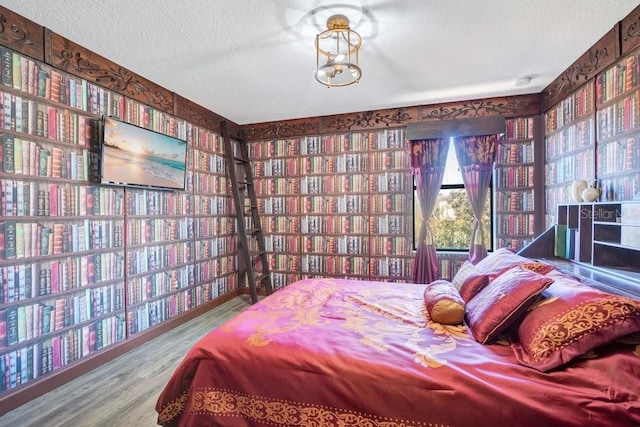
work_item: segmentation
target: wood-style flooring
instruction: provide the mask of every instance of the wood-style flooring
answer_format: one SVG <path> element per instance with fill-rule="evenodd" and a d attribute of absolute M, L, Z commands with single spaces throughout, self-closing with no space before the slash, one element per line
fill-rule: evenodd
<path fill-rule="evenodd" d="M 155 408 L 156 400 L 175 369 L 195 342 L 212 329 L 234 316 L 251 304 L 248 295 L 241 295 L 166 333 L 80 377 L 0 417 L 0 426 L 31 426 L 114 427 L 137 426 L 144 427 L 157 425 Z"/>

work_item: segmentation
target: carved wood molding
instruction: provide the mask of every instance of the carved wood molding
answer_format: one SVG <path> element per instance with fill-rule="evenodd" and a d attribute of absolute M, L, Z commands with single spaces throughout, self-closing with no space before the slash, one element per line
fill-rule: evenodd
<path fill-rule="evenodd" d="M 44 28 L 0 5 L 0 44 L 4 45 L 16 51 L 32 57 L 40 61 L 44 61 Z"/>
<path fill-rule="evenodd" d="M 356 113 L 328 116 L 322 117 L 322 133 L 377 129 L 389 127 L 396 127 L 405 125 L 416 120 L 417 116 L 417 107 L 401 108 L 380 110 L 368 111 Z"/>
<path fill-rule="evenodd" d="M 177 94 L 175 96 L 176 116 L 189 122 L 206 129 L 211 130 L 220 134 L 222 132 L 221 125 L 222 120 L 227 122 L 228 130 L 231 137 L 236 138 L 240 138 L 240 127 L 235 123 L 221 116 L 216 114 L 205 108 Z"/>
<path fill-rule="evenodd" d="M 622 56 L 627 54 L 640 45 L 640 6 L 633 10 L 622 22 L 620 31 L 621 33 Z"/>
<path fill-rule="evenodd" d="M 207 109 L 179 95 L 176 95 L 176 116 L 194 124 L 220 133 L 220 120 L 216 115 Z"/>
<path fill-rule="evenodd" d="M 436 119 L 457 119 L 478 117 L 497 116 L 497 115 L 507 117 L 531 115 L 540 113 L 540 103 L 538 94 L 532 95 L 479 99 L 435 105 L 429 105 L 420 107 L 420 121 Z"/>
<path fill-rule="evenodd" d="M 303 119 L 268 122 L 241 126 L 241 132 L 245 140 L 252 140 L 275 139 L 320 134 L 320 122 L 319 118 L 311 118 L 309 119 Z"/>
<path fill-rule="evenodd" d="M 565 98 L 603 70 L 610 65 L 614 63 L 617 58 L 616 50 L 616 29 L 614 28 L 605 35 L 549 85 L 542 93 L 542 107 L 544 112 L 561 100 Z"/>
<path fill-rule="evenodd" d="M 382 129 L 390 127 L 399 127 L 418 122 L 437 119 L 443 120 L 490 116 L 498 116 L 509 117 L 535 115 L 540 113 L 540 94 L 536 94 L 475 100 L 421 106 L 405 107 L 393 109 L 378 110 L 294 120 L 262 123 L 241 126 L 245 140 L 259 140 L 316 135 L 334 132 L 365 131 Z"/>
<path fill-rule="evenodd" d="M 173 93 L 117 64 L 90 51 L 52 32 L 51 39 L 51 65 L 108 89 L 117 92 L 167 113 L 174 114 L 174 106 Z"/>

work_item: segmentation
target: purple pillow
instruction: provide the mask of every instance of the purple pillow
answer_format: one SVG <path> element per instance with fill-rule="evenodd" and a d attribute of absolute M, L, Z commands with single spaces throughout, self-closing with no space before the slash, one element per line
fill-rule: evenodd
<path fill-rule="evenodd" d="M 484 344 L 492 340 L 521 317 L 530 305 L 537 301 L 541 292 L 545 290 L 554 280 L 549 277 L 518 266 L 507 270 L 492 281 L 467 303 L 467 323 L 477 341 Z"/>

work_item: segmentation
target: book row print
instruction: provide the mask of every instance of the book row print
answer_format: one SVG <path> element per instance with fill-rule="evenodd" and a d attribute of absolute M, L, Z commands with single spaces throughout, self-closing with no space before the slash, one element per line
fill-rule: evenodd
<path fill-rule="evenodd" d="M 23 177 L 67 179 L 77 181 L 95 181 L 98 176 L 97 168 L 98 162 L 98 154 L 85 149 L 74 148 L 64 149 L 54 146 L 49 146 L 17 137 L 13 135 L 2 134 L 0 148 L 0 172 Z"/>
<path fill-rule="evenodd" d="M 597 151 L 599 176 L 610 174 L 619 174 L 623 172 L 640 169 L 640 137 L 630 137 L 604 144 L 599 144 Z"/>
<path fill-rule="evenodd" d="M 581 121 L 558 132 L 547 136 L 545 140 L 546 142 L 546 159 L 551 160 L 560 157 L 564 157 L 571 152 L 581 149 L 591 147 L 595 140 L 595 118 L 591 118 Z"/>
<path fill-rule="evenodd" d="M 0 288 L 0 303 L 7 304 L 29 300 L 33 298 L 59 294 L 98 284 L 105 283 L 123 278 L 124 266 L 124 257 L 117 253 L 101 253 L 79 257 L 70 257 L 37 263 L 13 265 L 0 267 L 0 277 L 2 281 Z"/>
<path fill-rule="evenodd" d="M 368 257 L 346 256 L 330 256 L 308 255 L 301 255 L 299 263 L 302 273 L 323 273 L 343 275 L 380 276 L 406 277 L 410 276 L 411 259 L 387 257 L 374 259 L 369 259 Z M 274 270 L 280 270 L 276 261 Z M 291 264 L 290 260 L 287 264 Z"/>
<path fill-rule="evenodd" d="M 91 323 L 64 333 L 0 355 L 0 390 L 10 390 L 66 366 L 75 361 L 86 357 L 124 339 L 124 318 L 120 316 L 111 316 Z"/>
<path fill-rule="evenodd" d="M 3 111 L 2 129 L 4 129 L 49 139 L 64 143 L 82 146 L 95 146 L 98 140 L 96 132 L 98 131 L 97 122 L 94 118 L 68 110 L 62 110 L 50 105 L 12 94 L 0 91 L 0 99 Z"/>
<path fill-rule="evenodd" d="M 235 284 L 226 277 L 218 279 L 215 283 L 189 288 L 160 299 L 153 301 L 147 301 L 127 311 L 126 319 L 128 337 L 137 334 L 149 328 L 194 308 L 221 295 L 226 294 L 235 289 Z"/>
<path fill-rule="evenodd" d="M 150 215 L 185 215 L 189 213 L 189 202 L 190 198 L 188 194 L 176 192 L 145 190 L 137 190 L 127 189 L 126 194 L 126 210 L 129 215 L 139 215 L 143 216 Z"/>
<path fill-rule="evenodd" d="M 637 90 L 630 96 L 623 99 L 615 104 L 598 111 L 596 116 L 597 120 L 598 141 L 599 141 L 629 132 L 637 129 L 640 125 L 640 113 L 639 109 L 640 99 L 640 90 Z"/>
<path fill-rule="evenodd" d="M 545 114 L 545 135 L 553 132 L 569 124 L 574 121 L 586 116 L 594 111 L 594 92 L 592 84 L 587 84 L 559 103 Z"/>
<path fill-rule="evenodd" d="M 169 294 L 178 290 L 188 288 L 194 285 L 194 265 L 183 265 L 185 266 L 164 271 L 159 271 L 148 275 L 144 277 L 137 277 L 127 281 L 127 307 L 129 308 L 134 305 L 157 297 Z"/>
<path fill-rule="evenodd" d="M 92 250 L 98 250 L 123 247 L 123 227 L 121 221 L 115 222 L 108 220 L 86 220 L 75 220 L 71 223 L 67 222 L 44 223 L 36 222 L 6 221 L 0 222 L 0 261 L 82 252 Z"/>
<path fill-rule="evenodd" d="M 158 246 L 148 246 L 137 248 L 127 251 L 127 271 L 128 275 L 136 275 L 160 269 L 166 269 L 182 265 L 194 261 L 192 260 L 193 246 L 197 243 L 191 242 L 177 242 L 166 245 Z"/>
<path fill-rule="evenodd" d="M 531 139 L 535 137 L 534 130 L 534 120 L 532 117 L 508 119 L 506 119 L 506 137 L 508 141 L 517 140 Z"/>
<path fill-rule="evenodd" d="M 132 218 L 127 221 L 128 232 L 127 237 L 127 245 L 142 245 L 152 243 L 189 239 L 193 238 L 193 220 L 190 218 Z"/>
<path fill-rule="evenodd" d="M 123 192 L 109 187 L 91 186 L 81 186 L 72 184 L 36 182 L 18 180 L 0 179 L 0 216 L 11 217 L 62 217 L 77 216 L 81 217 L 88 216 L 121 216 L 123 212 Z"/>
<path fill-rule="evenodd" d="M 82 293 L 67 297 L 56 299 L 50 303 L 44 302 L 18 306 L 11 306 L 0 311 L 0 330 L 6 331 L 6 335 L 0 335 L 0 349 L 10 347 L 36 339 L 72 326 L 79 325 L 97 317 L 107 315 L 123 309 L 123 293 L 121 288 L 115 289 L 110 285 L 98 288 L 85 289 Z"/>
<path fill-rule="evenodd" d="M 622 62 L 600 74 L 596 78 L 596 101 L 600 104 L 605 103 L 612 99 L 622 95 L 640 84 L 640 54 L 634 55 L 630 55 Z"/>
<path fill-rule="evenodd" d="M 406 191 L 408 186 L 412 184 L 410 175 L 406 173 L 391 173 L 387 172 L 383 174 L 355 174 L 332 176 L 305 176 L 300 179 L 300 194 L 327 193 L 342 193 L 353 192 L 357 193 L 374 192 L 383 192 L 388 191 L 392 192 L 401 191 Z"/>
<path fill-rule="evenodd" d="M 298 139 L 279 139 L 256 142 L 249 144 L 249 157 L 254 158 L 268 158 L 276 156 L 280 157 L 327 153 L 337 153 L 347 151 L 365 151 L 407 148 L 403 129 L 396 129 L 367 133 L 351 133 L 340 135 L 330 135 L 322 137 L 306 137 Z"/>

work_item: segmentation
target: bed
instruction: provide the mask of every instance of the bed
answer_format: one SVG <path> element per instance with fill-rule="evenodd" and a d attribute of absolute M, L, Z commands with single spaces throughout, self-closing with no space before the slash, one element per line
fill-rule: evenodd
<path fill-rule="evenodd" d="M 516 336 L 536 329 L 522 320 L 530 315 L 518 308 L 517 321 L 505 326 L 487 344 L 479 343 L 476 331 L 469 326 L 470 310 L 462 324 L 450 325 L 432 321 L 426 300 L 426 291 L 430 285 L 321 278 L 297 281 L 256 303 L 200 340 L 186 355 L 157 400 L 158 424 L 169 426 L 465 426 L 492 425 L 543 426 L 640 426 L 640 302 L 612 295 L 605 308 L 616 314 L 596 329 L 607 333 L 606 341 L 580 343 L 582 348 L 567 350 L 584 337 L 560 344 L 563 360 L 540 366 L 529 360 Z M 530 314 L 535 303 L 544 309 L 563 299 L 563 291 L 575 295 L 575 278 L 567 277 L 567 286 L 554 296 L 544 295 L 553 288 L 547 282 L 527 309 Z M 557 275 L 552 281 L 563 282 L 565 278 Z M 462 279 L 481 276 L 477 271 Z"/>

